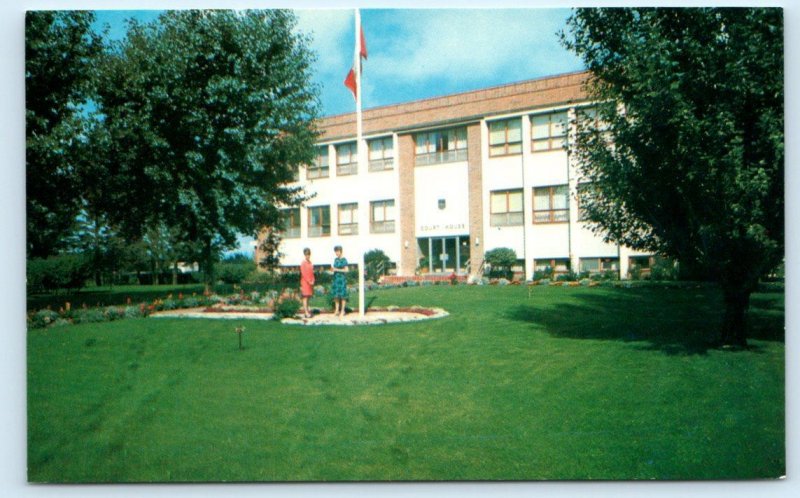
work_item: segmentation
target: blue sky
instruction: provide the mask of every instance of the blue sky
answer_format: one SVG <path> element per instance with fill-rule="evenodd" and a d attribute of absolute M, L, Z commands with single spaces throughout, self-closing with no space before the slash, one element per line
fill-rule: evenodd
<path fill-rule="evenodd" d="M 565 26 L 569 9 L 361 9 L 361 15 L 368 51 L 368 59 L 363 66 L 363 107 L 368 108 L 460 92 L 582 69 L 580 61 L 559 44 L 556 33 Z M 317 55 L 313 79 L 321 87 L 322 114 L 329 115 L 353 112 L 355 107 L 353 98 L 343 81 L 352 64 L 354 48 L 354 9 L 298 9 L 298 30 L 312 37 L 312 49 Z M 134 17 L 141 22 L 153 21 L 161 11 L 153 10 L 125 11 L 97 10 L 96 30 L 106 29 L 109 38 L 118 40 L 125 36 L 127 19 Z M 253 238 L 241 236 L 237 252 L 251 253 Z"/>
<path fill-rule="evenodd" d="M 369 58 L 364 64 L 363 89 L 363 106 L 367 108 L 459 92 L 582 69 L 581 61 L 559 45 L 556 32 L 564 27 L 569 9 L 362 9 L 361 14 Z M 354 15 L 352 9 L 298 10 L 298 30 L 312 36 L 312 49 L 317 55 L 314 78 L 321 88 L 323 114 L 328 115 L 351 112 L 355 109 L 352 97 L 342 82 L 352 64 L 354 39 Z M 98 27 L 108 23 L 110 37 L 117 40 L 125 35 L 125 19 L 133 17 L 146 22 L 158 17 L 158 11 L 102 11 L 97 11 Z"/>

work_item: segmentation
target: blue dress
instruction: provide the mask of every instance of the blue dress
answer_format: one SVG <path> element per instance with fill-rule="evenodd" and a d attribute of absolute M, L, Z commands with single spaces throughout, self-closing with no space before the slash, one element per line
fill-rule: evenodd
<path fill-rule="evenodd" d="M 340 299 L 347 299 L 349 295 L 347 287 L 346 273 L 335 272 L 333 276 L 331 293 L 333 298 Z M 346 267 L 348 264 L 346 258 L 335 258 L 333 265 L 334 268 L 339 269 Z"/>

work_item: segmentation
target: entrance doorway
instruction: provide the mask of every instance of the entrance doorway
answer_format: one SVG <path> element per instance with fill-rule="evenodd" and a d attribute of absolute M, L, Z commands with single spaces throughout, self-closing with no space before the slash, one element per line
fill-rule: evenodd
<path fill-rule="evenodd" d="M 418 238 L 418 243 L 422 256 L 420 260 L 420 268 L 423 272 L 427 272 L 432 274 L 439 273 L 452 274 L 450 273 L 465 274 L 467 270 L 466 266 L 470 256 L 470 244 L 468 235 L 461 236 L 441 237 L 428 237 Z"/>

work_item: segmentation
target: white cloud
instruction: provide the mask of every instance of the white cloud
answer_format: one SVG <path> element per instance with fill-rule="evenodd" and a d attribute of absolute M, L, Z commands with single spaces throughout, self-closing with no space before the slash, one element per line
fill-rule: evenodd
<path fill-rule="evenodd" d="M 444 82 L 483 81 L 502 74 L 502 81 L 511 81 L 578 69 L 579 63 L 575 57 L 565 56 L 565 51 L 559 44 L 555 32 L 563 27 L 567 12 L 563 10 L 532 9 L 499 10 L 486 9 L 482 10 L 421 10 L 399 11 L 395 25 L 389 34 L 394 41 L 382 51 L 373 51 L 374 57 L 370 59 L 370 71 L 372 75 L 392 81 L 415 85 L 435 81 Z M 375 36 L 383 36 L 379 31 Z"/>
<path fill-rule="evenodd" d="M 556 32 L 564 27 L 567 9 L 370 9 L 361 11 L 369 54 L 365 67 L 363 92 L 366 108 L 555 74 L 580 69 L 581 63 L 558 43 Z M 311 48 L 317 53 L 318 61 L 314 66 L 315 80 L 322 85 L 321 97 L 326 115 L 352 111 L 352 98 L 342 83 L 352 63 L 353 43 L 353 9 L 318 9 L 314 10 L 297 10 L 299 30 L 313 36 Z"/>
<path fill-rule="evenodd" d="M 298 29 L 302 32 L 312 36 L 311 48 L 317 53 L 318 59 L 315 69 L 323 76 L 332 73 L 346 71 L 352 56 L 348 57 L 348 50 L 343 50 L 344 45 L 351 46 L 352 42 L 348 44 L 353 30 L 352 10 L 313 9 L 315 10 L 295 10 L 298 18 Z"/>

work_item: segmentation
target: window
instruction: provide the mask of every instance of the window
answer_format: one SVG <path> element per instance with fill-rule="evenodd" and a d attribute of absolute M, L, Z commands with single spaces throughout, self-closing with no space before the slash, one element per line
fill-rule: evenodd
<path fill-rule="evenodd" d="M 522 152 L 522 141 L 521 118 L 516 118 L 501 121 L 489 122 L 489 155 L 492 156 L 518 154 Z"/>
<path fill-rule="evenodd" d="M 307 168 L 307 179 L 326 178 L 329 176 L 329 171 L 328 146 L 319 146 L 317 149 L 317 155 L 313 164 Z"/>
<path fill-rule="evenodd" d="M 523 192 L 521 188 L 516 190 L 511 190 L 495 191 L 490 193 L 490 226 L 518 226 L 523 224 Z"/>
<path fill-rule="evenodd" d="M 569 219 L 568 188 L 567 184 L 558 186 L 540 187 L 534 188 L 533 213 L 533 223 L 552 223 L 567 222 Z"/>
<path fill-rule="evenodd" d="M 532 135 L 532 151 L 545 151 L 563 148 L 566 144 L 567 139 L 568 121 L 566 112 L 559 112 L 539 115 L 535 115 L 531 117 Z"/>
<path fill-rule="evenodd" d="M 309 221 L 309 237 L 315 237 L 330 236 L 330 207 L 327 206 L 308 207 Z"/>
<path fill-rule="evenodd" d="M 619 267 L 618 258 L 580 258 L 580 272 L 597 273 L 611 271 L 618 271 Z"/>
<path fill-rule="evenodd" d="M 538 272 L 554 274 L 561 274 L 569 272 L 570 268 L 570 262 L 569 258 L 551 258 L 547 259 L 534 259 L 534 271 Z"/>
<path fill-rule="evenodd" d="M 642 278 L 648 278 L 651 273 L 651 269 L 655 262 L 653 256 L 630 256 L 629 259 L 628 276 L 635 280 Z"/>
<path fill-rule="evenodd" d="M 382 201 L 375 201 L 370 203 L 370 210 L 371 218 L 370 233 L 393 233 L 395 230 L 395 200 L 384 200 Z"/>
<path fill-rule="evenodd" d="M 608 128 L 608 123 L 600 119 L 600 115 L 598 112 L 596 107 L 589 107 L 587 108 L 579 109 L 576 113 L 581 126 L 585 128 L 595 128 L 601 131 L 606 131 Z"/>
<path fill-rule="evenodd" d="M 595 130 L 599 131 L 603 139 L 610 144 L 611 140 L 611 137 L 608 123 L 601 119 L 596 107 L 590 107 L 586 108 L 583 108 L 576 111 L 576 116 L 578 120 L 578 133 L 585 134 Z"/>
<path fill-rule="evenodd" d="M 589 221 L 588 216 L 585 210 L 581 208 L 582 203 L 581 198 L 589 193 L 590 185 L 587 181 L 586 183 L 579 183 L 577 187 L 577 203 L 578 207 L 577 211 L 578 221 Z"/>
<path fill-rule="evenodd" d="M 339 204 L 338 209 L 338 231 L 339 235 L 354 235 L 358 234 L 358 203 L 348 203 L 346 204 Z"/>
<path fill-rule="evenodd" d="M 282 237 L 286 239 L 291 238 L 299 238 L 301 234 L 300 231 L 300 208 L 290 208 L 281 210 L 283 222 L 281 233 Z"/>
<path fill-rule="evenodd" d="M 350 143 L 336 145 L 336 158 L 337 168 L 336 172 L 337 176 L 352 175 L 357 174 L 358 170 L 357 150 L 355 141 Z"/>
<path fill-rule="evenodd" d="M 299 181 L 300 177 L 300 169 L 299 165 L 297 165 L 293 167 L 292 174 L 292 181 L 296 182 Z"/>
<path fill-rule="evenodd" d="M 416 149 L 415 165 L 420 166 L 434 164 L 467 160 L 467 131 L 465 127 L 419 133 L 415 135 Z"/>
<path fill-rule="evenodd" d="M 386 137 L 368 141 L 369 157 L 369 171 L 371 172 L 389 170 L 393 169 L 394 164 L 393 149 L 393 137 Z"/>
<path fill-rule="evenodd" d="M 651 256 L 629 256 L 629 266 L 636 266 L 643 270 L 650 270 L 654 258 Z"/>

